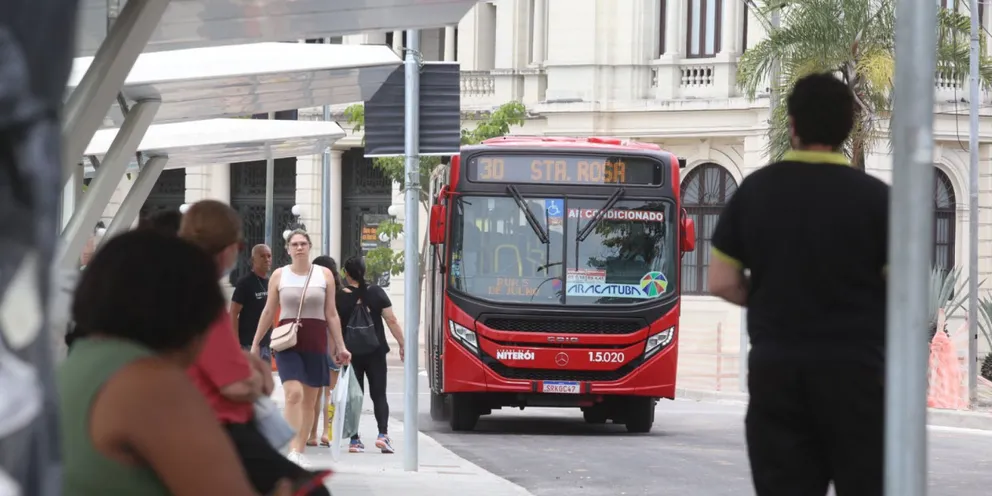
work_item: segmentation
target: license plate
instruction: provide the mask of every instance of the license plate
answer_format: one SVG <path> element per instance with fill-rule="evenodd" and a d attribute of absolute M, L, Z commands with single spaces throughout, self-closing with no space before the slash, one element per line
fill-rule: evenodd
<path fill-rule="evenodd" d="M 543 393 L 570 394 L 581 394 L 581 385 L 579 382 L 563 381 L 545 381 L 543 384 Z"/>

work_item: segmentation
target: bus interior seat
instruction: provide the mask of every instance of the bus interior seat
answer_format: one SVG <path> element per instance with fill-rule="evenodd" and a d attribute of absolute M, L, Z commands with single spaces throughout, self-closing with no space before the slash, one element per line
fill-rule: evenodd
<path fill-rule="evenodd" d="M 494 272 L 501 275 L 515 275 L 518 277 L 523 277 L 523 263 L 521 254 L 517 246 L 508 244 L 496 246 L 494 253 Z"/>

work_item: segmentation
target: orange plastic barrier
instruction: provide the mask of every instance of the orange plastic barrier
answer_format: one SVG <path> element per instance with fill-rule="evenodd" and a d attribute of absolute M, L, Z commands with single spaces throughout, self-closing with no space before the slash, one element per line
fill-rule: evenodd
<path fill-rule="evenodd" d="M 939 310 L 938 316 L 937 331 L 930 345 L 929 369 L 928 373 L 929 377 L 928 406 L 933 408 L 950 409 L 964 409 L 968 407 L 964 396 L 963 377 L 962 371 L 958 361 L 957 352 L 952 340 L 943 330 L 945 326 L 945 316 L 943 310 Z"/>

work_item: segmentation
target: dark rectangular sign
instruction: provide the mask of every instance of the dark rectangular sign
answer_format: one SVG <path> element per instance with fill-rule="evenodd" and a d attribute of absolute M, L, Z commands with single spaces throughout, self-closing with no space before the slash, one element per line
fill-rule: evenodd
<path fill-rule="evenodd" d="M 459 153 L 461 142 L 460 69 L 458 63 L 427 62 L 422 65 L 419 80 L 419 154 L 423 156 L 430 155 L 453 155 Z M 365 102 L 365 157 L 385 156 L 403 156 L 405 148 L 405 69 L 401 64 L 386 80 L 372 98 Z"/>
<path fill-rule="evenodd" d="M 467 168 L 468 180 L 475 182 L 521 183 L 603 185 L 663 185 L 663 163 L 647 157 L 627 156 L 539 154 L 485 154 L 470 158 Z"/>

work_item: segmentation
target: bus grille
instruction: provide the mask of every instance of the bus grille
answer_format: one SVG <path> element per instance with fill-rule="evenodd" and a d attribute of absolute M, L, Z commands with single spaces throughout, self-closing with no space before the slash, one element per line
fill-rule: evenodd
<path fill-rule="evenodd" d="M 620 380 L 629 374 L 641 364 L 641 359 L 635 360 L 614 371 L 592 371 L 570 370 L 540 369 L 510 368 L 490 357 L 486 356 L 482 359 L 493 372 L 507 379 L 545 381 L 586 381 L 593 382 L 600 381 L 604 382 Z"/>
<path fill-rule="evenodd" d="M 626 319 L 622 320 L 553 320 L 497 317 L 484 318 L 482 323 L 493 330 L 544 333 L 567 334 L 605 334 L 612 335 L 631 334 L 642 329 L 647 326 L 643 321 Z"/>

